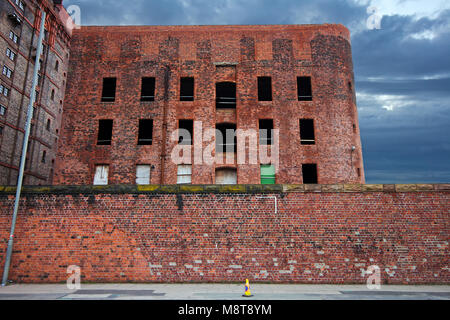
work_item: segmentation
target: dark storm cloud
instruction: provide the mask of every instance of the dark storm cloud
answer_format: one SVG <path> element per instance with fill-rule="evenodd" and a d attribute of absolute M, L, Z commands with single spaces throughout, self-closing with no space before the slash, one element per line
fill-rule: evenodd
<path fill-rule="evenodd" d="M 164 0 L 146 1 L 142 0 L 114 1 L 66 0 L 64 5 L 77 4 L 82 8 L 82 25 L 127 25 L 242 24 L 303 24 L 342 23 L 351 30 L 356 84 L 367 183 L 450 182 L 450 102 L 450 10 L 443 10 L 433 17 L 418 18 L 408 15 L 383 16 L 380 30 L 367 30 L 366 25 L 368 1 L 364 4 L 348 0 L 322 0 L 310 1 L 288 0 L 218 0 Z"/>
<path fill-rule="evenodd" d="M 446 73 L 449 77 L 450 67 L 449 51 L 450 47 L 450 9 L 440 13 L 436 20 L 425 17 L 418 20 L 411 16 L 387 16 L 383 17 L 380 30 L 365 30 L 354 35 L 353 40 L 354 59 L 358 62 L 355 71 L 359 77 L 374 77 L 381 76 L 385 77 L 402 76 L 407 76 L 415 78 L 419 76 L 439 74 Z M 419 36 L 428 33 L 435 35 L 433 39 L 416 39 L 413 35 Z"/>
<path fill-rule="evenodd" d="M 450 182 L 450 65 L 449 61 L 450 49 L 449 25 L 450 11 L 443 11 L 434 19 L 426 18 L 416 19 L 411 16 L 391 16 L 383 17 L 381 30 L 365 30 L 353 35 L 353 48 L 361 132 L 364 149 L 366 176 L 368 182 L 376 183 L 441 182 Z"/>
<path fill-rule="evenodd" d="M 89 0 L 67 0 L 63 2 L 66 7 L 72 4 L 80 5 L 82 12 L 82 24 L 87 25 L 111 25 L 126 24 L 149 25 L 218 24 L 296 24 L 319 23 L 343 23 L 348 27 L 365 20 L 366 7 L 349 1 L 337 0 L 317 0 L 313 1 L 281 0 L 276 1 L 270 0 L 180 0 L 155 0 L 151 1 L 139 0 L 122 1 L 108 0 L 93 1 Z"/>
<path fill-rule="evenodd" d="M 408 95 L 413 94 L 433 98 L 437 96 L 450 98 L 450 78 L 422 80 L 423 79 L 415 80 L 392 80 L 388 78 L 386 80 L 380 81 L 370 81 L 358 80 L 358 90 L 368 93 L 375 94 L 379 94 L 381 93 L 391 95 Z"/>

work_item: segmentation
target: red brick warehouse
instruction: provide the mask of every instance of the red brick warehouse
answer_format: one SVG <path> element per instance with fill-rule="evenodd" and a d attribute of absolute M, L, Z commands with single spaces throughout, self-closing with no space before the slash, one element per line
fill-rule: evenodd
<path fill-rule="evenodd" d="M 73 33 L 63 120 L 55 171 L 55 184 L 116 184 L 174 184 L 178 183 L 209 184 L 235 183 L 242 184 L 276 183 L 285 184 L 319 183 L 324 184 L 347 183 L 365 183 L 356 104 L 350 38 L 349 31 L 343 25 L 321 25 L 227 26 L 172 26 L 82 27 Z M 182 127 L 193 134 L 193 141 L 183 141 L 189 145 L 200 144 L 194 131 L 194 121 L 201 121 L 203 128 L 254 130 L 261 133 L 272 129 L 279 130 L 279 170 L 274 174 L 272 166 L 263 162 L 240 164 L 198 164 L 194 162 L 178 165 L 171 160 L 171 152 L 178 142 L 171 139 L 171 132 Z M 270 134 L 265 140 L 261 134 L 257 142 L 266 146 L 272 143 Z M 203 148 L 207 148 L 211 141 L 203 141 Z M 236 144 L 234 139 L 223 144 Z"/>

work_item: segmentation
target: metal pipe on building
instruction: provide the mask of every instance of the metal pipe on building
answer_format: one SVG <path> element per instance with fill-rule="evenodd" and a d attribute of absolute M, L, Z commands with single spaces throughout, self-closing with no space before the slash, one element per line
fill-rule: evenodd
<path fill-rule="evenodd" d="M 2 281 L 2 286 L 6 286 L 8 279 L 9 270 L 10 266 L 13 247 L 13 243 L 15 228 L 17 217 L 22 186 L 25 165 L 29 139 L 31 124 L 33 113 L 33 108 L 36 97 L 36 90 L 38 79 L 38 73 L 40 66 L 39 58 L 40 58 L 42 50 L 42 44 L 44 36 L 46 13 L 41 11 L 42 16 L 38 41 L 35 64 L 34 68 L 30 98 L 27 114 L 27 119 L 25 128 L 25 132 L 22 149 L 21 159 L 17 184 L 13 215 L 12 219 L 10 235 L 8 242 L 6 257 Z"/>

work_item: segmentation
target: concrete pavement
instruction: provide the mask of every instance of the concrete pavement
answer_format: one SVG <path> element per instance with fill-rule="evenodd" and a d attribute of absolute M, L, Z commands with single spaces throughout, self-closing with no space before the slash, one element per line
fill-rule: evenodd
<path fill-rule="evenodd" d="M 411 286 L 383 285 L 380 290 L 369 290 L 365 285 L 315 285 L 251 284 L 253 298 L 243 298 L 244 284 L 81 284 L 81 290 L 69 290 L 65 284 L 15 284 L 0 288 L 0 300 L 237 300 L 241 299 L 250 300 L 376 300 L 450 300 L 450 285 L 434 286 Z"/>

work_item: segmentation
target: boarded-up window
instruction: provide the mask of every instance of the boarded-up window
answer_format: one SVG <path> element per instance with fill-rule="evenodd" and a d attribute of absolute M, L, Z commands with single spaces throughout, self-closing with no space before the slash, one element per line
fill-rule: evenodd
<path fill-rule="evenodd" d="M 222 169 L 216 169 L 216 179 L 215 177 L 216 182 L 215 183 L 219 185 L 228 185 L 237 184 L 237 170 L 232 168 L 224 168 Z"/>
<path fill-rule="evenodd" d="M 177 184 L 191 184 L 192 180 L 192 166 L 190 165 L 178 165 L 177 180 Z"/>
<path fill-rule="evenodd" d="M 97 165 L 95 169 L 94 183 L 92 184 L 97 185 L 108 185 L 108 180 L 109 166 L 107 165 Z"/>
<path fill-rule="evenodd" d="M 146 185 L 150 184 L 150 178 L 151 170 L 150 165 L 137 165 L 136 168 L 136 184 L 139 185 Z"/>
<path fill-rule="evenodd" d="M 272 165 L 261 165 L 261 184 L 275 184 L 275 167 Z"/>

